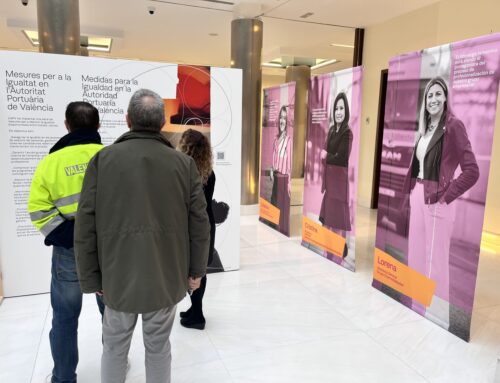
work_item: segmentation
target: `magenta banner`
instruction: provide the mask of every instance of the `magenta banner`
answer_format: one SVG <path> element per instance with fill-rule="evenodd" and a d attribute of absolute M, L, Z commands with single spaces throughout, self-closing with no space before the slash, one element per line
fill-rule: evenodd
<path fill-rule="evenodd" d="M 263 115 L 262 121 L 261 152 L 260 195 L 259 208 L 260 206 L 259 220 L 263 222 L 285 235 L 290 236 L 291 175 L 292 169 L 295 87 L 295 82 L 269 88 L 264 90 Z"/>
<path fill-rule="evenodd" d="M 390 61 L 385 114 L 379 197 L 373 286 L 464 340 L 469 339 L 482 231 L 496 112 L 500 70 L 500 33 L 446 45 L 395 57 Z"/>
<path fill-rule="evenodd" d="M 302 245 L 338 264 L 350 270 L 355 271 L 355 235 L 357 186 L 360 133 L 362 68 L 358 67 L 333 73 L 313 77 L 310 84 L 309 95 L 308 126 L 305 166 Z"/>

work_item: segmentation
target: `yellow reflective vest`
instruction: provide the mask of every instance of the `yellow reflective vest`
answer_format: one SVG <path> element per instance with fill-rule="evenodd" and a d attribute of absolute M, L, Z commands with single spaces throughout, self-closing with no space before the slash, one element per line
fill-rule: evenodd
<path fill-rule="evenodd" d="M 66 220 L 74 220 L 77 210 L 84 177 L 88 163 L 93 156 L 104 147 L 100 144 L 90 143 L 67 146 L 44 157 L 38 166 L 33 176 L 28 203 L 28 209 L 32 223 L 45 237 Z"/>

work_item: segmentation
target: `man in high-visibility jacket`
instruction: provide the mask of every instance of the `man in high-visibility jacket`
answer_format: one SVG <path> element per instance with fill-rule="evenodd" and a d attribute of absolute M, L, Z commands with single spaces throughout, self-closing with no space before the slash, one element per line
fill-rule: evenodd
<path fill-rule="evenodd" d="M 88 162 L 97 152 L 103 148 L 98 130 L 100 125 L 98 109 L 86 102 L 71 102 L 67 107 L 65 115 L 65 125 L 69 133 L 64 136 L 50 149 L 50 153 L 39 163 L 32 180 L 28 205 L 31 220 L 45 237 L 45 245 L 53 246 L 51 292 L 51 303 L 53 311 L 52 329 L 49 336 L 54 366 L 50 383 L 66 382 L 76 382 L 76 369 L 78 362 L 78 352 L 77 337 L 78 321 L 82 305 L 82 294 L 77 275 L 73 243 L 74 222 L 83 181 Z M 105 307 L 100 297 L 96 295 L 101 315 Z"/>

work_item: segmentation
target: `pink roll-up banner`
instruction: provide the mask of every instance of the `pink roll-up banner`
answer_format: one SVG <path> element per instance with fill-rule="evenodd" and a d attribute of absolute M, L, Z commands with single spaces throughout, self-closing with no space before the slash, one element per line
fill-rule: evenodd
<path fill-rule="evenodd" d="M 264 89 L 264 93 L 261 144 L 261 166 L 260 183 L 259 220 L 287 236 L 290 236 L 291 175 L 292 171 L 293 139 L 295 92 L 295 81 L 270 88 Z"/>
<path fill-rule="evenodd" d="M 469 340 L 482 232 L 496 112 L 500 71 L 500 33 L 436 47 L 395 57 L 390 61 L 386 102 L 379 196 L 373 286 L 464 340 Z"/>
<path fill-rule="evenodd" d="M 310 83 L 308 105 L 308 127 L 306 147 L 302 236 L 302 245 L 338 264 L 350 270 L 355 271 L 355 255 L 356 211 L 361 112 L 362 67 L 356 67 L 332 73 L 313 77 Z"/>

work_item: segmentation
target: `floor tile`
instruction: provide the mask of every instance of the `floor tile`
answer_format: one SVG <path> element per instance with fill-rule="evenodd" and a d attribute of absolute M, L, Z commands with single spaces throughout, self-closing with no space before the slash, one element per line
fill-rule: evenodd
<path fill-rule="evenodd" d="M 254 383 L 258 382 L 287 383 L 344 382 L 407 383 L 492 383 L 500 352 L 500 257 L 495 254 L 481 254 L 470 344 L 461 340 L 371 287 L 376 213 L 365 208 L 357 208 L 356 273 L 350 272 L 301 246 L 300 229 L 301 213 L 294 207 L 294 233 L 288 238 L 259 222 L 256 215 L 241 217 L 241 270 L 209 275 L 204 302 L 204 311 L 207 321 L 205 331 L 182 328 L 177 315 L 171 337 L 173 357 L 173 382 Z M 50 298 L 48 294 L 7 299 L 0 305 L 0 382 L 19 383 L 42 383 L 53 367 L 48 336 L 51 324 Z M 101 319 L 93 295 L 84 295 L 79 329 L 80 361 L 78 371 L 78 383 L 95 383 L 100 381 L 101 335 Z M 144 383 L 144 351 L 141 322 L 138 321 L 130 352 L 130 369 L 125 383 Z M 188 296 L 178 304 L 178 313 L 190 307 Z"/>
<path fill-rule="evenodd" d="M 370 286 L 371 280 L 370 276 L 358 273 L 353 276 L 346 270 L 342 270 L 334 275 L 330 274 L 326 274 L 310 277 L 301 278 L 300 282 L 310 291 L 321 297 L 327 303 L 361 329 L 366 330 L 386 326 L 391 324 L 404 323 L 424 320 L 421 316 L 402 305 Z"/>
<path fill-rule="evenodd" d="M 496 356 L 500 355 L 500 325 L 488 320 L 484 320 L 477 324 L 470 343 L 465 342 L 436 325 L 428 321 L 423 321 L 389 326 L 367 332 L 388 350 L 398 356 L 430 381 L 443 382 L 467 381 L 465 377 L 475 378 L 469 382 L 488 381 L 493 376 L 496 365 Z"/>
<path fill-rule="evenodd" d="M 0 305 L 0 318 L 10 317 L 12 316 L 16 317 L 20 315 L 36 315 L 40 313 L 45 313 L 50 305 L 50 294 L 38 294 L 36 295 L 32 295 L 20 297 L 10 298 L 5 298 Z"/>
<path fill-rule="evenodd" d="M 172 381 L 176 383 L 190 383 L 194 382 L 213 383 L 232 383 L 233 381 L 229 373 L 226 369 L 223 363 L 219 360 L 207 363 L 198 364 L 191 366 L 179 368 L 174 368 L 172 374 Z M 138 381 L 139 383 L 144 381 Z"/>
<path fill-rule="evenodd" d="M 340 336 L 317 341 L 288 346 L 244 356 L 223 360 L 235 382 L 273 382 L 277 383 L 300 382 L 316 383 L 334 382 L 407 383 L 424 383 L 426 380 L 396 357 L 391 354 L 365 334 L 357 333 Z"/>
<path fill-rule="evenodd" d="M 262 223 L 258 222 L 258 216 L 253 216 L 257 223 L 247 224 L 248 225 L 242 224 L 241 227 L 240 236 L 247 242 L 255 246 L 264 244 L 280 242 L 290 240 L 287 237 L 275 230 Z"/>
<path fill-rule="evenodd" d="M 0 382 L 29 382 L 33 373 L 39 348 L 43 335 L 43 331 L 47 313 L 41 313 L 28 315 L 24 314 L 18 315 L 10 315 L 0 318 Z"/>

